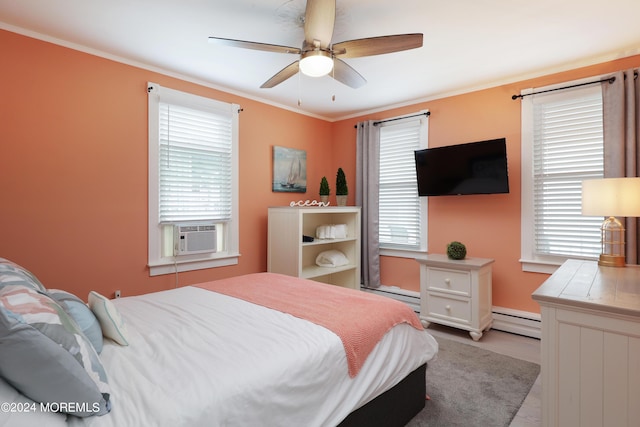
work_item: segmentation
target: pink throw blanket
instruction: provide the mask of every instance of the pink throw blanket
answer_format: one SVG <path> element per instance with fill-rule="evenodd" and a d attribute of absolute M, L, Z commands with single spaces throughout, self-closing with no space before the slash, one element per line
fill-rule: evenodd
<path fill-rule="evenodd" d="M 399 323 L 407 323 L 417 329 L 422 330 L 422 326 L 416 314 L 404 303 L 388 298 L 361 291 L 334 286 L 274 273 L 255 273 L 221 280 L 203 283 L 194 286 L 245 300 L 249 302 L 280 311 L 312 322 L 330 330 L 340 337 L 346 353 L 350 378 L 355 377 L 363 365 L 370 352 L 387 331 Z"/>

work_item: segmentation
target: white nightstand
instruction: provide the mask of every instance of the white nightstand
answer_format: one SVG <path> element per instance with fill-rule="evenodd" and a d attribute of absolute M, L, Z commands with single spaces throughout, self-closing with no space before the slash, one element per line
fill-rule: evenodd
<path fill-rule="evenodd" d="M 416 259 L 420 264 L 421 311 L 420 318 L 424 326 L 428 327 L 431 322 L 467 330 L 474 341 L 479 340 L 485 331 L 490 329 L 493 323 L 492 312 L 492 267 L 493 259 L 489 259 L 468 257 L 462 260 L 451 260 L 446 255 L 430 254 L 424 259 Z"/>

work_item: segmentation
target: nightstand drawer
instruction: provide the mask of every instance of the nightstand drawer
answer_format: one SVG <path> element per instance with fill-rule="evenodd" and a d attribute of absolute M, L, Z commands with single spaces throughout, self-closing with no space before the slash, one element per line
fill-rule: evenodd
<path fill-rule="evenodd" d="M 470 273 L 462 271 L 456 271 L 441 269 L 431 267 L 427 269 L 428 278 L 427 281 L 427 289 L 445 292 L 453 292 L 469 296 L 471 287 L 471 278 Z"/>
<path fill-rule="evenodd" d="M 470 300 L 462 298 L 458 299 L 454 298 L 449 298 L 437 295 L 438 294 L 428 293 L 428 317 L 443 319 L 459 323 L 469 324 L 471 319 L 471 307 Z"/>

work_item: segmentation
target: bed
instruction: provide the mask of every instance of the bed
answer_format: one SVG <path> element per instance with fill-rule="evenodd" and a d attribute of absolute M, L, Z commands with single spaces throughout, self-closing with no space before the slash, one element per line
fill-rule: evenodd
<path fill-rule="evenodd" d="M 30 399 L 16 389 L 22 387 L 4 358 L 0 362 L 0 403 L 4 403 L 0 416 L 0 425 L 75 426 L 286 426 L 403 426 L 424 407 L 426 363 L 437 354 L 437 342 L 420 325 L 415 314 L 403 303 L 367 293 L 271 273 L 257 273 L 223 280 L 115 300 L 100 299 L 104 312 L 95 304 L 91 305 L 105 335 L 99 360 L 106 376 L 100 396 L 108 396 L 108 403 L 78 416 L 57 412 Z M 10 343 L 0 324 L 0 351 L 4 353 Z M 4 286 L 0 261 L 0 300 L 11 286 Z M 387 310 L 393 317 L 380 327 L 377 320 Z M 56 292 L 40 286 L 37 298 Z M 256 294 L 267 295 L 260 301 L 252 300 Z M 105 313 L 113 324 L 103 324 Z M 377 332 L 379 339 L 370 340 Z M 292 293 L 294 302 L 287 302 Z"/>

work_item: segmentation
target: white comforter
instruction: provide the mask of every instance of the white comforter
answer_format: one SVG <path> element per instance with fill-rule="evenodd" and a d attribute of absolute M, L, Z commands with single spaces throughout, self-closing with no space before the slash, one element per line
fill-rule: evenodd
<path fill-rule="evenodd" d="M 335 426 L 354 410 L 395 385 L 398 381 L 434 356 L 437 351 L 437 343 L 429 333 L 404 324 L 398 325 L 383 337 L 355 378 L 349 378 L 346 358 L 341 340 L 331 331 L 296 317 L 196 287 L 185 287 L 168 291 L 115 300 L 131 334 L 130 347 L 121 347 L 107 340 L 101 355 L 111 386 L 113 410 L 105 416 L 85 418 L 68 417 L 67 425 L 101 427 L 146 426 Z M 40 426 L 65 424 L 62 414 L 14 414 L 11 419 L 23 426 L 31 424 Z M 8 385 L 0 384 L 0 398 L 5 399 Z"/>

